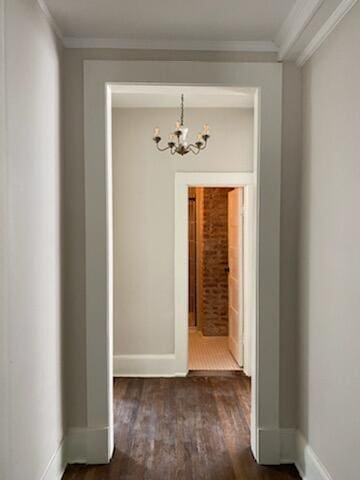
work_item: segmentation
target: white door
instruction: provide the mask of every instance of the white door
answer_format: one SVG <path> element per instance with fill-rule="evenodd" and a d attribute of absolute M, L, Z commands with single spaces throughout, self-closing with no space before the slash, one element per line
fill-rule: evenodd
<path fill-rule="evenodd" d="M 228 298 L 229 336 L 228 335 L 229 348 L 239 366 L 243 367 L 243 200 L 243 188 L 236 188 L 228 193 L 228 263 L 229 267 L 228 280 L 228 286 L 229 294 Z"/>

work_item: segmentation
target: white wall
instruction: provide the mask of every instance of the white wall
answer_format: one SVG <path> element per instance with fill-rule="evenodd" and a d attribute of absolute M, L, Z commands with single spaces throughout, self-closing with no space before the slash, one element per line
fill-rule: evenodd
<path fill-rule="evenodd" d="M 115 108 L 113 112 L 113 169 L 115 286 L 114 297 L 114 355 L 125 354 L 161 354 L 174 353 L 174 171 L 252 171 L 253 161 L 253 109 L 185 109 L 185 123 L 190 128 L 189 139 L 195 141 L 197 133 L 205 122 L 210 124 L 212 133 L 208 148 L 197 156 L 190 154 L 181 158 L 177 156 L 172 157 L 168 152 L 158 152 L 152 139 L 154 126 L 159 126 L 165 142 L 178 117 L 178 109 L 166 108 L 159 109 L 147 108 L 125 109 Z"/>
<path fill-rule="evenodd" d="M 7 0 L 5 22 L 6 62 L 7 146 L 8 159 L 9 243 L 8 261 L 9 269 L 8 323 L 9 433 L 8 461 L 12 468 L 5 480 L 38 480 L 43 477 L 54 455 L 55 461 L 61 463 L 61 456 L 56 456 L 64 435 L 64 417 L 62 367 L 61 254 L 60 230 L 61 222 L 61 122 L 60 95 L 61 87 L 60 66 L 62 51 L 43 14 L 35 0 Z M 56 473 L 62 465 L 52 464 L 48 475 Z"/>
<path fill-rule="evenodd" d="M 319 50 L 308 62 L 303 70 L 304 150 L 302 185 L 300 237 L 300 320 L 298 332 L 299 372 L 299 427 L 309 445 L 325 466 L 333 479 L 357 480 L 359 476 L 358 453 L 360 442 L 360 418 L 359 414 L 360 382 L 359 372 L 360 356 L 359 340 L 360 336 L 359 312 L 360 308 L 359 282 L 360 270 L 360 226 L 358 209 L 360 204 L 360 89 L 360 67 L 359 56 L 360 34 L 360 3 L 358 3 L 331 34 Z"/>
<path fill-rule="evenodd" d="M 296 423 L 296 407 L 297 403 L 296 386 L 296 343 L 297 307 L 298 285 L 297 257 L 298 253 L 299 219 L 299 206 L 301 157 L 302 107 L 301 70 L 293 63 L 284 63 L 283 68 L 283 97 L 282 138 L 281 227 L 280 250 L 281 259 L 280 268 L 280 348 L 281 352 L 280 363 L 280 399 L 281 427 L 294 427 Z"/>

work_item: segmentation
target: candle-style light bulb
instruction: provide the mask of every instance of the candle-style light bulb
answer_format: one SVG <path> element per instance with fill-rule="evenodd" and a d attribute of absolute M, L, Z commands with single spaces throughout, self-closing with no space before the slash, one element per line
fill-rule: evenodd
<path fill-rule="evenodd" d="M 157 126 L 154 130 L 154 137 L 159 137 L 160 135 L 160 128 L 158 127 Z"/>
<path fill-rule="evenodd" d="M 179 121 L 177 121 L 176 124 L 175 128 L 177 132 L 180 128 L 181 126 L 181 125 Z"/>
<path fill-rule="evenodd" d="M 197 140 L 200 141 L 202 141 L 202 134 L 200 131 L 197 136 Z"/>
<path fill-rule="evenodd" d="M 174 143 L 175 139 L 175 138 L 174 134 L 170 134 L 169 137 L 169 142 Z"/>
<path fill-rule="evenodd" d="M 208 124 L 204 124 L 203 130 L 204 128 L 203 133 L 205 135 L 209 135 L 210 129 Z"/>

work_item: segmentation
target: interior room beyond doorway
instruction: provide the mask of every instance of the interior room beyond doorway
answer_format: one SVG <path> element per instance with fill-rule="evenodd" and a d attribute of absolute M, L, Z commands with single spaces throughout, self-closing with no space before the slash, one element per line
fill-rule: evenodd
<path fill-rule="evenodd" d="M 243 366 L 243 234 L 243 213 L 244 193 L 242 187 L 189 187 L 188 192 L 189 289 L 188 307 L 189 333 L 189 371 L 240 371 Z"/>

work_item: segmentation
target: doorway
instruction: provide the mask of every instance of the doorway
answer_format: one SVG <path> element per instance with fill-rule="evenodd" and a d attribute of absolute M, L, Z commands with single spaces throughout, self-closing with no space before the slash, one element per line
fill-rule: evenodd
<path fill-rule="evenodd" d="M 189 371 L 240 371 L 243 367 L 243 237 L 243 201 L 244 193 L 242 187 L 188 187 L 188 213 L 189 289 Z"/>
<path fill-rule="evenodd" d="M 189 311 L 196 309 L 190 317 L 197 323 L 191 327 L 195 334 L 198 326 L 203 329 L 202 336 L 207 338 L 208 343 L 217 341 L 215 337 L 223 337 L 224 349 L 231 361 L 234 369 L 242 369 L 246 375 L 252 376 L 252 366 L 255 365 L 253 342 L 256 325 L 256 287 L 257 283 L 256 254 L 256 183 L 253 173 L 225 172 L 187 172 L 185 173 L 176 173 L 175 180 L 175 318 L 176 322 L 175 337 L 175 349 L 178 371 L 187 374 L 189 370 L 193 370 L 189 356 Z M 210 245 L 207 257 L 201 251 L 204 234 L 213 239 L 214 227 L 209 223 L 209 232 L 204 227 L 204 191 L 207 196 L 209 210 L 214 211 L 212 203 L 219 204 L 219 199 L 215 198 L 213 192 L 217 192 L 223 199 L 220 203 L 225 203 L 225 209 L 222 213 L 222 221 L 226 247 L 222 260 L 212 273 L 216 278 L 207 288 L 218 298 L 225 295 L 225 302 L 220 306 L 216 302 L 215 311 L 205 310 L 201 303 L 204 299 L 204 282 L 199 282 L 201 270 L 205 267 L 202 263 L 208 257 L 213 262 L 217 243 Z M 228 241 L 230 231 L 230 246 L 235 238 L 238 243 L 237 250 L 241 252 L 242 263 L 233 266 L 234 279 L 230 283 L 234 290 L 234 283 L 241 270 L 241 281 L 237 280 L 240 286 L 236 287 L 238 298 L 227 301 L 229 295 L 225 289 L 217 291 L 220 268 L 223 268 L 222 282 L 224 287 L 229 291 L 229 273 L 226 271 L 232 261 L 233 255 L 229 255 Z M 191 250 L 190 242 L 198 245 L 195 277 L 196 299 L 195 306 L 190 305 L 189 288 L 195 280 L 189 266 L 194 269 L 194 254 Z M 238 305 L 241 305 L 240 328 L 229 327 L 229 313 L 233 320 L 235 313 L 240 310 Z M 194 206 L 189 206 L 189 194 L 193 197 L 194 190 L 197 220 L 191 217 Z M 211 321 L 208 325 L 204 325 L 204 313 L 210 313 Z M 233 212 L 230 219 L 228 218 L 229 202 L 231 211 L 237 208 L 237 213 Z M 243 218 L 235 223 L 234 218 L 241 214 Z M 195 226 L 195 233 L 189 231 Z M 196 205 L 196 192 L 199 200 Z M 241 236 L 238 230 L 241 223 Z M 239 236 L 243 240 L 239 244 Z M 240 343 L 242 348 L 238 349 Z"/>
<path fill-rule="evenodd" d="M 162 62 L 84 61 L 84 123 L 86 230 L 86 388 L 88 426 L 98 440 L 98 447 L 87 455 L 88 462 L 108 461 L 113 450 L 112 383 L 113 366 L 112 361 L 112 263 L 111 160 L 111 93 L 113 88 L 145 89 L 154 88 L 199 88 L 212 88 L 226 90 L 252 88 L 255 96 L 254 121 L 254 166 L 238 172 L 236 167 L 224 174 L 211 167 L 210 179 L 228 186 L 245 186 L 245 197 L 248 186 L 259 193 L 254 196 L 258 201 L 253 213 L 258 232 L 253 237 L 254 253 L 251 257 L 257 281 L 253 290 L 256 299 L 252 306 L 256 309 L 252 351 L 254 376 L 252 394 L 251 445 L 255 458 L 262 463 L 278 463 L 280 458 L 279 427 L 279 311 L 278 299 L 279 279 L 280 170 L 281 164 L 281 92 L 282 66 L 277 64 L 239 64 L 195 62 Z M 187 315 L 187 187 L 193 185 L 211 186 L 204 177 L 188 178 L 184 165 L 175 170 L 175 246 L 174 265 L 175 269 L 174 296 L 174 350 L 162 356 L 171 364 L 172 375 L 181 375 L 187 371 L 187 338 L 188 334 Z M 147 355 L 144 361 L 155 360 L 152 355 Z"/>

